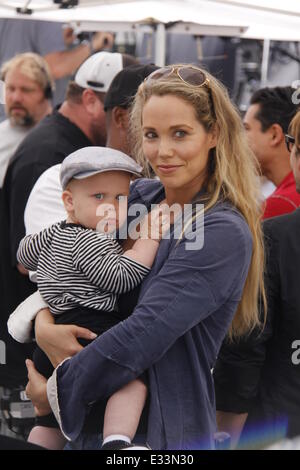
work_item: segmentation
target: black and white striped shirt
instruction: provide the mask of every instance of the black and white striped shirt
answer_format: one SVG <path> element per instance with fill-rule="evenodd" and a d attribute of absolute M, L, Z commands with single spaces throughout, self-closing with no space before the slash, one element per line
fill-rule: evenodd
<path fill-rule="evenodd" d="M 81 306 L 99 310 L 111 311 L 115 309 L 117 295 L 131 290 L 139 284 L 149 272 L 149 268 L 123 255 L 123 251 L 118 242 L 108 235 L 74 224 L 59 222 L 36 234 L 26 236 L 20 243 L 17 255 L 17 259 L 26 269 L 37 272 L 37 279 L 39 291 L 49 306 L 51 313 L 59 314 L 76 307 Z"/>

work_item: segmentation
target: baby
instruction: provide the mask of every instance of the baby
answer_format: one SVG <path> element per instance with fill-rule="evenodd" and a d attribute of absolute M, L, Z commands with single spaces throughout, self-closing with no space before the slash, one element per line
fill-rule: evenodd
<path fill-rule="evenodd" d="M 36 271 L 39 292 L 47 303 L 56 323 L 67 324 L 74 324 L 88 328 L 99 335 L 123 319 L 116 305 L 118 294 L 126 292 L 137 286 L 149 272 L 157 252 L 161 235 L 161 218 L 154 210 L 154 225 L 160 228 L 156 238 L 138 238 L 130 249 L 124 252 L 112 234 L 127 220 L 127 199 L 132 176 L 139 176 L 142 169 L 134 160 L 123 153 L 109 148 L 95 147 L 87 147 L 79 150 L 68 156 L 62 164 L 60 176 L 63 191 L 62 198 L 67 214 L 67 220 L 53 225 L 37 234 L 28 235 L 21 241 L 17 255 L 18 260 L 27 270 Z M 143 376 L 128 384 L 109 398 L 105 411 L 102 449 L 118 449 L 128 447 L 136 432 L 147 395 L 147 390 Z M 64 446 L 65 440 L 53 415 L 37 417 L 37 421 L 28 438 L 30 442 L 54 449 L 59 449 Z M 53 373 L 53 367 L 41 349 L 37 348 L 33 358 L 37 370 L 47 378 Z M 150 219 L 153 227 L 153 212 L 151 217 L 147 215 L 142 222 L 140 233 L 148 234 L 151 228 Z"/>

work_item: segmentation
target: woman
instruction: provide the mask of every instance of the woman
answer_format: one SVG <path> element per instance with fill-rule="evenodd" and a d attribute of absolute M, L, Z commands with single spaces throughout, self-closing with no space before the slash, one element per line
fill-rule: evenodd
<path fill-rule="evenodd" d="M 214 392 L 211 374 L 219 349 L 228 330 L 231 337 L 241 336 L 259 324 L 257 301 L 259 289 L 263 292 L 263 253 L 260 223 L 259 195 L 254 160 L 245 139 L 241 121 L 222 85 L 209 74 L 193 66 L 179 65 L 160 69 L 152 73 L 139 88 L 132 111 L 132 126 L 137 158 L 152 169 L 161 181 L 145 179 L 133 183 L 129 204 L 142 203 L 150 210 L 151 204 L 166 203 L 192 206 L 192 216 L 185 223 L 179 237 L 175 237 L 175 225 L 169 239 L 162 240 L 152 271 L 143 283 L 138 303 L 130 317 L 107 332 L 75 356 L 59 365 L 48 383 L 48 398 L 66 437 L 79 443 L 77 448 L 87 448 L 90 444 L 82 439 L 82 431 L 91 403 L 102 400 L 148 369 L 150 402 L 149 408 L 147 440 L 152 449 L 192 449 L 213 448 L 213 433 L 216 429 Z M 39 313 L 36 322 L 37 341 L 55 365 L 78 350 L 75 346 L 74 327 L 52 325 L 49 316 L 44 311 Z M 49 411 L 45 380 L 35 372 L 30 362 L 28 394 L 41 413 Z M 198 223 L 203 213 L 200 204 L 204 204 L 204 226 Z M 199 243 L 204 229 L 204 244 Z M 65 340 L 64 351 L 58 346 Z M 195 237 L 191 241 L 191 228 Z"/>

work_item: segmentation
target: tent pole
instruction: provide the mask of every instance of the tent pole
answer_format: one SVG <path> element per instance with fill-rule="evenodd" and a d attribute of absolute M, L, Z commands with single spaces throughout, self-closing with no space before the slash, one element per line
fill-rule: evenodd
<path fill-rule="evenodd" d="M 261 88 L 265 87 L 267 83 L 268 68 L 270 51 L 270 39 L 264 39 L 263 46 L 262 64 L 261 67 L 261 82 L 260 84 Z"/>
<path fill-rule="evenodd" d="M 155 64 L 158 66 L 162 67 L 165 65 L 166 55 L 166 31 L 165 26 L 162 22 L 157 25 L 155 36 Z"/>

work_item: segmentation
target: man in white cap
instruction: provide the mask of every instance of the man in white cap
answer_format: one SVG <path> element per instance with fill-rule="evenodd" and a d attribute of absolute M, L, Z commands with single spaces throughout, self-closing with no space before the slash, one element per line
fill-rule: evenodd
<path fill-rule="evenodd" d="M 24 346 L 13 342 L 8 336 L 6 324 L 9 315 L 20 302 L 35 290 L 35 285 L 29 281 L 27 272 L 17 263 L 16 254 L 19 243 L 25 234 L 24 219 L 24 210 L 31 190 L 39 176 L 48 168 L 62 162 L 67 155 L 81 148 L 94 145 L 104 145 L 106 139 L 105 124 L 105 115 L 103 107 L 103 100 L 113 78 L 124 67 L 137 61 L 133 58 L 116 53 L 99 52 L 88 59 L 81 65 L 75 76 L 74 82 L 70 82 L 66 98 L 61 107 L 45 118 L 33 129 L 20 145 L 10 164 L 4 181 L 0 216 L 1 236 L 1 276 L 0 280 L 1 296 L 0 337 L 6 344 L 6 365 L 1 366 L 0 375 L 0 385 L 11 387 L 26 384 L 26 373 L 24 365 L 24 357 L 30 353 Z"/>

